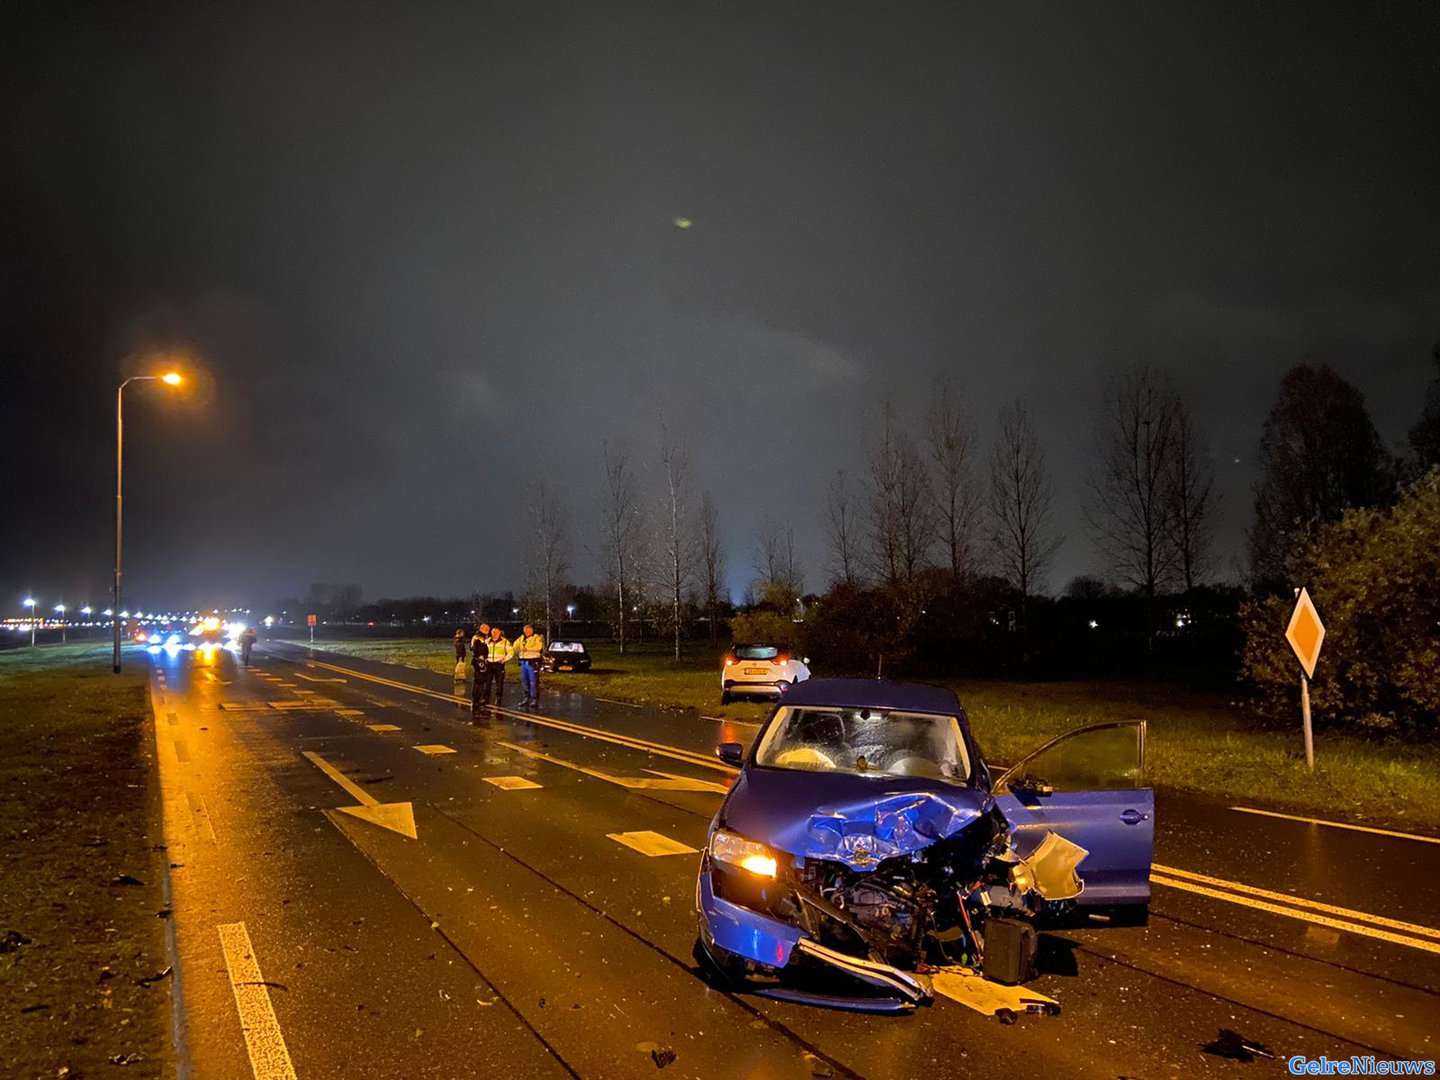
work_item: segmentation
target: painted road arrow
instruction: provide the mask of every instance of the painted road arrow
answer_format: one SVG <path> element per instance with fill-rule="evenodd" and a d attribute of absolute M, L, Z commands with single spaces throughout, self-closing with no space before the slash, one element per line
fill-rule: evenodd
<path fill-rule="evenodd" d="M 683 792 L 706 792 L 724 794 L 728 791 L 728 786 L 720 783 L 647 769 L 653 775 L 649 777 L 629 777 L 610 774 L 557 758 L 539 751 L 501 740 L 500 745 L 532 758 L 541 760 L 632 790 Z"/>
<path fill-rule="evenodd" d="M 362 805 L 351 807 L 340 807 L 336 809 L 352 816 L 398 833 L 411 839 L 418 839 L 412 802 L 382 803 L 354 783 L 318 753 L 306 751 L 301 754 L 358 801 Z"/>

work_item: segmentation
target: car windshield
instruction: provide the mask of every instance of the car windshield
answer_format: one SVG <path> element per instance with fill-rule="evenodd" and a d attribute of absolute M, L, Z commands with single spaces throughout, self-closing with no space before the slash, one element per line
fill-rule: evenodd
<path fill-rule="evenodd" d="M 583 643 L 575 642 L 555 641 L 550 644 L 549 649 L 552 653 L 568 652 L 575 653 L 583 653 L 585 650 Z"/>
<path fill-rule="evenodd" d="M 744 645 L 736 645 L 733 650 L 737 659 L 759 661 L 775 659 L 779 654 L 779 650 L 776 646 L 748 644 Z"/>
<path fill-rule="evenodd" d="M 756 765 L 763 766 L 872 776 L 909 776 L 943 780 L 958 784 L 969 784 L 972 770 L 958 721 L 955 716 L 872 709 L 782 707 L 767 730 L 756 754 Z"/>

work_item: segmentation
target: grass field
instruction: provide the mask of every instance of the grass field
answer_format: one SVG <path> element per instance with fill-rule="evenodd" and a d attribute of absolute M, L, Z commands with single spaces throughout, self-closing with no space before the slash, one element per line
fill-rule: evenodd
<path fill-rule="evenodd" d="M 144 662 L 137 657 L 120 678 L 111 673 L 109 646 L 87 644 L 0 653 L 0 726 L 4 740 L 0 771 L 0 1076 L 101 1076 L 124 1064 L 136 1075 L 157 1076 L 169 1070 L 169 980 L 140 984 L 167 967 L 160 881 L 160 837 L 150 835 L 155 780 Z M 124 874 L 143 884 L 118 883 Z"/>
<path fill-rule="evenodd" d="M 1148 720 L 1147 766 L 1155 785 L 1317 815 L 1440 831 L 1440 750 L 1430 747 L 1322 733 L 1317 739 L 1317 765 L 1313 776 L 1303 766 L 1298 714 L 1294 732 L 1267 731 L 1246 708 L 1223 693 L 1206 693 L 1158 683 L 1027 683 L 972 680 L 953 682 L 988 759 L 1008 763 L 1055 734 L 1079 725 L 1116 719 L 1141 718 Z M 548 685 L 631 702 L 695 710 L 704 715 L 747 720 L 762 720 L 770 708 L 764 703 L 719 704 L 719 654 L 703 648 L 678 665 L 668 654 L 650 645 L 621 656 L 612 645 L 591 645 L 595 665 L 592 673 L 545 676 Z M 455 664 L 449 641 L 442 639 L 316 641 L 319 648 L 449 673 Z"/>

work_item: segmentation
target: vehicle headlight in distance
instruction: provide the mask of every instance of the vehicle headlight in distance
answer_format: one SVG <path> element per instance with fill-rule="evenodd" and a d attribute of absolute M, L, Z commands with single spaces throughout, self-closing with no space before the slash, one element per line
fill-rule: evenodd
<path fill-rule="evenodd" d="M 774 853 L 764 845 L 723 829 L 717 829 L 712 836 L 709 849 L 712 859 L 739 867 L 758 876 L 772 879 L 776 877 L 777 863 Z"/>

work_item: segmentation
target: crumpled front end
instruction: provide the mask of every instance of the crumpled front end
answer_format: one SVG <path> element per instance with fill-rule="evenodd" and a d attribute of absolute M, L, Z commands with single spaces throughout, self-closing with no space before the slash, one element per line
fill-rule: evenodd
<path fill-rule="evenodd" d="M 814 986 L 816 976 L 841 976 L 859 991 L 885 995 L 897 1009 L 928 1002 L 932 992 L 926 970 L 945 965 L 985 966 L 985 926 L 991 918 L 1032 921 L 1038 912 L 1072 900 L 1084 887 L 1077 868 L 1087 852 L 1053 833 L 1024 859 L 1012 850 L 1010 825 L 994 805 L 967 788 L 952 798 L 934 791 L 896 793 L 839 807 L 824 807 L 809 816 L 793 851 L 775 851 L 773 860 L 746 866 L 717 859 L 714 840 L 705 854 L 697 892 L 702 941 L 709 954 L 744 968 L 738 974 Z M 844 1004 L 829 993 L 802 991 L 799 998 L 821 1004 Z M 727 822 L 714 833 L 733 837 Z M 796 997 L 795 991 L 776 990 L 781 996 Z M 726 842 L 719 854 L 731 859 Z"/>

